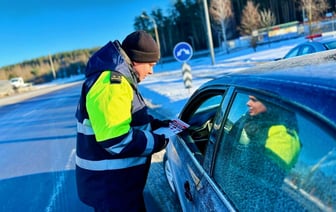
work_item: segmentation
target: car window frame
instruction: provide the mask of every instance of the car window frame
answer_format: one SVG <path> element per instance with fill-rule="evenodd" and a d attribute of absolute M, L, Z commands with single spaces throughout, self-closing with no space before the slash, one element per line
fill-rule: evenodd
<path fill-rule="evenodd" d="M 214 121 L 217 120 L 218 112 L 220 111 L 228 89 L 228 86 L 212 86 L 214 87 L 209 87 L 202 89 L 201 89 L 191 97 L 191 98 L 181 112 L 179 116 L 180 119 L 185 122 L 188 123 L 193 113 L 198 109 L 200 105 L 210 98 L 217 95 L 221 95 L 222 97 L 221 101 L 219 105 L 216 113 L 214 116 Z M 205 154 L 200 154 L 200 152 L 196 152 L 197 148 L 193 147 L 191 144 L 186 142 L 186 141 L 190 140 L 186 138 L 186 136 L 190 136 L 190 134 L 186 132 L 184 132 L 180 134 L 181 138 L 185 143 L 188 148 L 189 151 L 194 155 L 196 159 L 203 168 L 207 168 L 205 167 L 204 166 L 204 161 L 209 161 L 208 157 L 212 159 L 212 155 L 208 155 L 208 146 L 206 149 L 204 153 Z M 213 127 L 210 130 L 210 132 L 209 137 L 210 137 Z M 203 101 L 199 101 L 199 98 L 203 99 L 201 100 Z M 206 169 L 207 172 L 210 169 Z M 208 142 L 209 144 L 209 139 Z"/>

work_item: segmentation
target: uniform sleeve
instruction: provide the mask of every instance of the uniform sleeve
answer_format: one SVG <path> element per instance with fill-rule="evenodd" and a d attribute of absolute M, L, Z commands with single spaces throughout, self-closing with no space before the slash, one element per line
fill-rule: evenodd
<path fill-rule="evenodd" d="M 121 77 L 120 83 L 110 83 L 110 73 L 111 72 L 107 71 L 102 73 L 95 83 L 91 88 L 86 97 L 86 106 L 91 124 L 96 137 L 97 142 L 103 141 L 108 139 L 112 139 L 128 133 L 130 129 L 131 117 L 131 108 L 132 104 L 133 94 L 132 88 L 124 77 Z"/>

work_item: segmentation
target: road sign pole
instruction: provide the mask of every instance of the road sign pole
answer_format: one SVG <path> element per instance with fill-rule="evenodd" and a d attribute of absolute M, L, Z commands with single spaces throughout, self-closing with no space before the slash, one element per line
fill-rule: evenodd
<path fill-rule="evenodd" d="M 192 88 L 192 79 L 191 66 L 185 62 L 184 64 L 183 62 L 182 69 L 182 74 L 184 82 L 185 88 L 189 89 L 189 93 L 190 91 L 191 86 Z"/>

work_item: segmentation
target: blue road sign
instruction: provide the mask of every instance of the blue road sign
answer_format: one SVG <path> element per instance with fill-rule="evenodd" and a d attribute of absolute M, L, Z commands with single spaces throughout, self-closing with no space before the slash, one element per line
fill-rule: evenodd
<path fill-rule="evenodd" d="M 192 56 L 193 52 L 191 45 L 185 42 L 180 42 L 176 44 L 173 51 L 173 54 L 176 60 L 180 62 L 185 62 L 189 60 Z"/>

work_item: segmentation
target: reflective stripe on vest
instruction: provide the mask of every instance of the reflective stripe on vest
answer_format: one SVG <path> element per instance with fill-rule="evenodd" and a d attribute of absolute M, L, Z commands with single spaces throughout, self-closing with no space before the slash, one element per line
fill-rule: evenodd
<path fill-rule="evenodd" d="M 133 130 L 131 129 L 127 136 L 120 142 L 108 148 L 105 148 L 106 150 L 107 151 L 113 155 L 116 154 L 120 153 L 133 139 Z"/>
<path fill-rule="evenodd" d="M 147 141 L 146 149 L 145 150 L 143 154 L 143 155 L 147 155 L 151 153 L 153 151 L 154 145 L 154 138 L 152 134 L 153 133 L 151 133 L 148 131 L 143 131 L 146 137 Z"/>
<path fill-rule="evenodd" d="M 83 123 L 77 122 L 77 132 L 80 133 L 84 134 L 85 135 L 94 135 L 94 132 L 90 122 L 88 119 L 84 119 Z"/>
<path fill-rule="evenodd" d="M 96 161 L 92 161 L 80 158 L 81 157 L 76 156 L 76 165 L 80 167 L 81 168 L 94 171 L 99 171 L 112 170 L 123 169 L 136 166 L 139 165 L 145 164 L 147 159 L 146 157 L 134 157 L 119 159 L 109 159 Z"/>
<path fill-rule="evenodd" d="M 108 148 L 105 148 L 109 153 L 113 155 L 118 154 L 133 140 L 133 130 L 131 129 L 127 136 L 119 143 L 115 145 Z M 86 135 L 94 135 L 93 128 L 92 129 L 89 119 L 84 119 L 83 123 L 77 122 L 77 132 Z M 144 134 L 146 138 L 147 142 L 146 148 L 142 155 L 148 155 L 153 151 L 154 145 L 154 140 L 153 135 L 149 132 L 145 130 L 146 131 L 142 131 Z M 151 126 L 148 124 L 141 127 L 135 127 L 138 129 L 147 129 Z"/>

